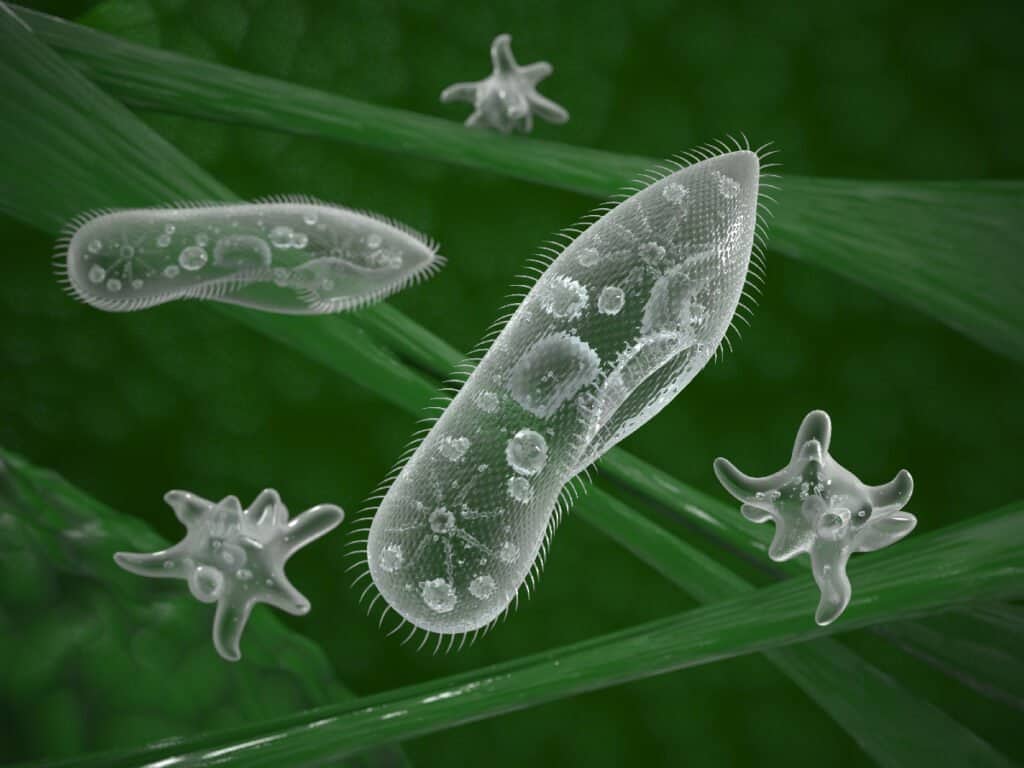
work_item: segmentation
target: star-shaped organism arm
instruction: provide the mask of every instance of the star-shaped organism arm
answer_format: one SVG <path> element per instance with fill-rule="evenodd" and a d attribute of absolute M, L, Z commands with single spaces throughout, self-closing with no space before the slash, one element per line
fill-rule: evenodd
<path fill-rule="evenodd" d="M 821 410 L 809 412 L 798 431 L 788 465 L 772 475 L 760 477 L 746 475 L 724 458 L 715 459 L 714 470 L 723 487 L 741 503 L 743 515 L 753 522 L 773 521 L 777 527 L 768 554 L 774 561 L 783 561 L 804 553 L 810 555 L 813 574 L 821 594 L 815 620 L 822 625 L 831 623 L 844 611 L 851 597 L 851 586 L 846 574 L 846 565 L 851 553 L 872 551 L 892 544 L 907 535 L 916 526 L 916 517 L 901 509 L 911 498 L 913 483 L 910 473 L 902 469 L 891 482 L 877 486 L 866 485 L 836 461 L 829 453 L 832 429 L 828 414 Z"/>
<path fill-rule="evenodd" d="M 299 549 L 326 534 L 343 521 L 344 514 L 340 507 L 328 504 L 317 505 L 292 519 L 276 491 L 266 488 L 246 509 L 234 495 L 215 503 L 184 491 L 170 491 L 164 497 L 187 530 L 184 540 L 158 553 L 117 553 L 114 560 L 127 571 L 151 578 L 178 578 L 186 581 L 193 596 L 201 602 L 216 604 L 212 636 L 215 649 L 226 660 L 240 659 L 240 640 L 254 604 L 264 602 L 293 615 L 302 615 L 310 611 L 310 603 L 289 581 L 284 572 L 285 563 Z"/>
<path fill-rule="evenodd" d="M 528 133 L 532 130 L 534 113 L 550 123 L 561 124 L 570 118 L 565 108 L 536 92 L 537 84 L 553 72 L 552 64 L 542 61 L 522 66 L 516 62 L 511 50 L 511 36 L 501 33 L 491 44 L 492 75 L 480 81 L 455 83 L 441 92 L 441 102 L 465 101 L 474 104 L 474 110 L 465 121 L 467 126 L 483 126 L 505 133 L 516 130 Z"/>

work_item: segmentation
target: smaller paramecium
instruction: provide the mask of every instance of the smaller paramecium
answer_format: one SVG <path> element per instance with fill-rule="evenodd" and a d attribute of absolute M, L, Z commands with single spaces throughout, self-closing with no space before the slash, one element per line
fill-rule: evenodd
<path fill-rule="evenodd" d="M 553 72 L 553 66 L 545 60 L 520 66 L 512 55 L 510 34 L 501 34 L 494 39 L 491 46 L 492 74 L 481 81 L 454 83 L 441 93 L 441 102 L 465 101 L 473 104 L 474 109 L 464 123 L 469 126 L 483 126 L 506 134 L 515 131 L 528 133 L 532 130 L 534 114 L 553 124 L 562 124 L 568 121 L 569 113 L 560 105 L 538 93 L 536 89 L 538 83 Z"/>
<path fill-rule="evenodd" d="M 828 625 L 842 614 L 851 599 L 851 587 L 845 567 L 851 553 L 876 551 L 907 536 L 916 525 L 916 516 L 902 510 L 911 497 L 914 483 L 909 472 L 903 468 L 889 483 L 877 486 L 866 485 L 830 455 L 831 422 L 827 412 L 816 410 L 806 415 L 798 431 L 789 465 L 771 475 L 763 477 L 749 477 L 724 458 L 715 459 L 714 471 L 724 488 L 744 505 L 740 508 L 745 518 L 758 523 L 772 521 L 777 527 L 768 553 L 772 560 L 782 562 L 805 552 L 810 556 L 813 574 L 821 595 L 815 618 L 819 625 Z"/>
<path fill-rule="evenodd" d="M 143 577 L 185 579 L 193 596 L 203 603 L 216 603 L 213 631 L 213 643 L 218 653 L 229 661 L 241 659 L 240 640 L 254 604 L 263 602 L 295 616 L 309 613 L 310 603 L 289 581 L 284 572 L 285 563 L 297 550 L 328 533 L 343 521 L 344 513 L 340 507 L 329 504 L 318 505 L 291 519 L 276 490 L 264 489 L 248 508 L 243 509 L 237 497 L 228 496 L 216 503 L 185 491 L 175 490 L 166 493 L 165 499 L 187 531 L 183 540 L 169 548 L 155 553 L 115 553 L 115 562 L 124 569 Z"/>
<path fill-rule="evenodd" d="M 445 263 L 432 240 L 395 220 L 326 203 L 304 196 L 283 196 L 246 203 L 185 203 L 169 207 L 100 211 L 84 214 L 71 221 L 57 245 L 56 260 L 57 275 L 72 296 L 98 309 L 113 312 L 135 311 L 180 299 L 213 300 L 279 314 L 311 315 L 347 311 L 383 298 L 435 273 Z"/>

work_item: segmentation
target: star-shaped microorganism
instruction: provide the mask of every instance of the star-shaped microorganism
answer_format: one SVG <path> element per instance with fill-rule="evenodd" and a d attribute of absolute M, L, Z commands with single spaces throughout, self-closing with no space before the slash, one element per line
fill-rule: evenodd
<path fill-rule="evenodd" d="M 235 661 L 241 658 L 239 642 L 254 603 L 264 602 L 293 615 L 305 615 L 310 609 L 310 603 L 288 580 L 284 572 L 285 563 L 297 550 L 326 534 L 342 522 L 344 515 L 342 508 L 328 504 L 318 505 L 289 520 L 289 512 L 274 489 L 264 489 L 244 511 L 237 497 L 228 496 L 216 503 L 184 491 L 172 490 L 163 497 L 187 530 L 184 540 L 169 548 L 152 554 L 119 552 L 113 557 L 119 566 L 138 575 L 154 578 L 174 578 L 186 580 L 193 597 L 205 603 L 217 603 L 213 629 L 213 642 L 218 653 L 227 660 Z"/>
<path fill-rule="evenodd" d="M 506 134 L 516 129 L 526 134 L 532 130 L 534 113 L 551 123 L 560 124 L 567 122 L 569 114 L 563 107 L 536 92 L 536 85 L 553 72 L 552 65 L 544 60 L 520 67 L 510 49 L 511 36 L 503 33 L 495 38 L 491 46 L 492 74 L 484 80 L 452 84 L 441 93 L 441 102 L 466 101 L 473 103 L 474 110 L 464 123 L 469 126 L 482 125 Z"/>
<path fill-rule="evenodd" d="M 767 477 L 748 477 L 723 457 L 715 460 L 714 471 L 724 488 L 743 504 L 741 511 L 747 519 L 759 523 L 772 520 L 777 527 L 768 555 L 775 561 L 786 561 L 802 553 L 810 554 L 813 574 L 822 595 L 814 618 L 819 625 L 828 625 L 844 611 L 851 597 L 851 586 L 846 573 L 846 565 L 851 553 L 875 551 L 900 540 L 912 531 L 917 522 L 915 516 L 901 510 L 911 497 L 914 482 L 908 470 L 901 470 L 891 482 L 878 486 L 867 486 L 830 456 L 831 421 L 827 413 L 819 410 L 808 413 L 798 431 L 789 465 Z"/>

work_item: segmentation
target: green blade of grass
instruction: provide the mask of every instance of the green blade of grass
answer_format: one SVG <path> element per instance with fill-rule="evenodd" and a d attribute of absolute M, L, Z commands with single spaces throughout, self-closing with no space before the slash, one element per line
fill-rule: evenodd
<path fill-rule="evenodd" d="M 822 267 L 878 290 L 896 303 L 911 305 L 994 351 L 1024 361 L 1024 262 L 1018 257 L 1024 247 L 1024 181 L 874 182 L 789 176 L 775 196 L 771 249 Z M 133 106 L 325 138 L 444 161 L 600 197 L 608 197 L 658 161 L 531 139 L 467 130 L 457 123 L 365 103 L 130 42 L 41 14 L 20 11 L 38 33 L 90 77 Z"/>
<path fill-rule="evenodd" d="M 630 629 L 437 681 L 368 697 L 357 704 L 317 709 L 277 723 L 139 750 L 91 756 L 61 764 L 69 768 L 114 768 L 161 763 L 181 768 L 209 765 L 258 767 L 319 765 L 355 750 L 421 735 L 596 689 L 748 653 L 764 651 L 911 615 L 921 615 L 980 600 L 1018 599 L 1024 593 L 1024 501 L 904 543 L 902 552 L 882 551 L 870 562 L 851 562 L 850 570 L 859 587 L 842 621 L 824 628 L 814 626 L 805 606 L 816 598 L 810 580 L 791 580 Z"/>
<path fill-rule="evenodd" d="M 74 129 L 88 124 L 89 114 L 96 111 L 117 127 L 105 127 L 111 141 L 97 141 L 90 149 L 103 153 L 95 164 L 91 182 L 68 188 L 67 196 L 55 202 L 45 195 L 45 184 L 33 183 L 37 175 L 27 175 L 4 195 L 4 204 L 38 226 L 51 228 L 80 207 L 117 204 L 126 196 L 143 204 L 153 201 L 145 196 L 162 192 L 164 188 L 152 189 L 155 180 L 147 174 L 138 180 L 122 173 L 120 157 L 139 157 L 141 147 L 161 171 L 174 177 L 178 166 L 191 164 L 171 147 L 158 139 L 129 113 L 71 73 L 64 73 L 59 87 L 41 82 L 30 82 L 30 75 L 8 80 L 9 96 L 28 107 L 38 103 L 57 112 L 47 124 L 58 127 L 58 132 L 39 136 L 33 131 L 12 131 L 12 140 L 4 144 L 4 151 L 12 153 L 12 161 L 33 153 L 37 159 L 80 146 L 74 139 Z M 334 348 L 334 339 L 325 334 L 326 324 L 296 324 L 285 319 L 234 311 L 233 316 L 244 319 L 256 317 L 264 332 L 293 344 L 344 373 L 366 384 L 367 366 L 373 367 L 374 380 L 385 382 L 382 393 L 403 407 L 418 409 L 416 398 L 429 394 L 431 387 L 420 379 L 412 396 L 400 386 L 404 379 L 396 377 L 390 358 L 381 360 L 375 349 L 362 350 L 354 366 L 350 352 L 353 345 L 368 346 L 365 339 L 348 340 Z M 193 185 L 203 191 L 204 196 L 229 195 L 227 190 L 199 175 L 187 177 L 181 186 L 183 190 Z M 48 66 L 33 67 L 30 61 L 15 62 L 12 72 L 45 72 L 57 66 L 42 49 L 33 53 Z M 401 328 L 410 324 L 398 313 L 382 311 L 380 328 Z M 41 88 L 56 95 L 52 102 L 37 102 L 34 94 Z M 9 38 L 8 55 L 12 56 L 19 49 L 14 44 L 20 38 L 16 35 Z M 439 340 L 424 347 L 439 353 L 447 347 Z M 90 130 L 95 136 L 104 137 L 103 123 L 99 121 L 100 129 L 93 125 Z M 429 339 L 429 333 L 421 329 L 414 338 Z M 39 137 L 46 143 L 38 145 L 25 144 Z M 22 195 L 32 203 L 26 206 L 17 195 Z M 620 535 L 629 540 L 628 526 Z M 23 119 L 34 119 L 25 113 Z"/>

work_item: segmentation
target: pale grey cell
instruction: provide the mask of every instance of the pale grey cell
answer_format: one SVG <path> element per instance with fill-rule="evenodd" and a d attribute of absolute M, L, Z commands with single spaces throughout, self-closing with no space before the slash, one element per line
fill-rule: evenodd
<path fill-rule="evenodd" d="M 804 553 L 810 556 L 813 576 L 820 590 L 820 600 L 814 618 L 819 625 L 827 625 L 839 617 L 848 605 L 852 592 L 845 568 L 851 554 L 881 549 L 905 537 L 916 527 L 916 516 L 902 510 L 913 492 L 913 479 L 907 470 L 900 470 L 893 480 L 880 486 L 866 485 L 830 455 L 831 423 L 828 414 L 819 410 L 808 413 L 798 430 L 789 464 L 774 474 L 763 477 L 746 476 L 724 457 L 715 460 L 714 471 L 725 489 L 742 503 L 741 511 L 746 518 L 754 522 L 774 521 L 776 528 L 769 555 L 773 561 L 785 561 Z"/>
<path fill-rule="evenodd" d="M 111 312 L 135 311 L 179 299 L 208 299 L 276 313 L 306 315 L 346 311 L 380 299 L 435 273 L 445 263 L 433 241 L 394 220 L 301 197 L 282 197 L 242 204 L 211 204 L 98 212 L 75 218 L 58 244 L 56 271 L 70 294 L 87 304 Z"/>
<path fill-rule="evenodd" d="M 329 504 L 318 505 L 291 519 L 276 490 L 266 489 L 244 510 L 236 496 L 228 496 L 216 503 L 184 491 L 172 490 L 164 497 L 186 529 L 184 540 L 167 549 L 154 553 L 115 553 L 115 562 L 124 569 L 141 576 L 185 580 L 193 596 L 202 602 L 216 604 L 212 636 L 215 649 L 225 659 L 235 661 L 241 658 L 240 640 L 253 606 L 261 601 L 293 615 L 304 615 L 310 611 L 310 603 L 289 581 L 284 572 L 285 563 L 297 550 L 328 533 L 343 521 L 342 508 Z M 383 556 L 382 567 L 401 562 L 401 551 L 389 550 Z"/>
<path fill-rule="evenodd" d="M 465 122 L 466 126 L 481 126 L 507 134 L 515 130 L 528 134 L 532 130 L 534 114 L 551 123 L 560 124 L 568 122 L 569 114 L 563 107 L 538 93 L 536 85 L 552 73 L 553 67 L 544 60 L 520 67 L 511 52 L 511 36 L 502 33 L 493 40 L 490 52 L 493 70 L 491 75 L 480 81 L 455 83 L 441 93 L 441 102 L 464 101 L 471 102 L 475 108 Z"/>
<path fill-rule="evenodd" d="M 755 152 L 738 151 L 712 156 L 685 167 L 676 167 L 616 205 L 608 207 L 550 261 L 437 421 L 386 486 L 366 537 L 367 574 L 390 610 L 415 627 L 440 635 L 466 633 L 486 628 L 507 610 L 520 589 L 537 574 L 546 544 L 571 496 L 564 492 L 568 482 L 664 407 L 716 353 L 740 301 L 754 242 L 761 164 Z M 739 187 L 735 196 L 722 194 L 720 176 L 732 178 Z M 613 290 L 603 305 L 599 298 L 608 287 L 624 292 L 621 304 Z M 466 448 L 452 462 L 452 445 L 464 439 Z M 445 526 L 435 526 L 440 510 L 444 511 Z"/>

